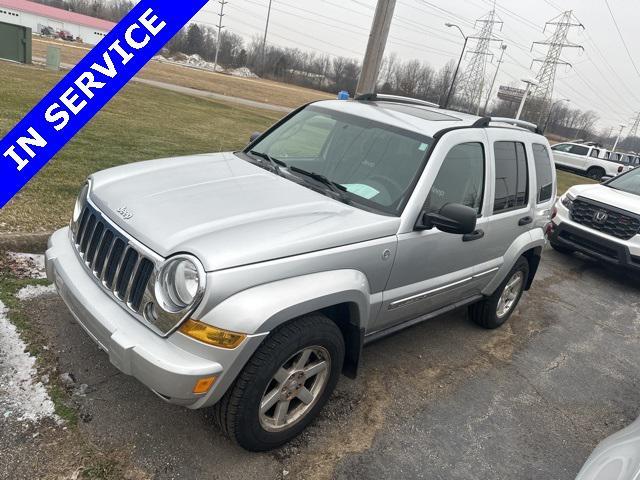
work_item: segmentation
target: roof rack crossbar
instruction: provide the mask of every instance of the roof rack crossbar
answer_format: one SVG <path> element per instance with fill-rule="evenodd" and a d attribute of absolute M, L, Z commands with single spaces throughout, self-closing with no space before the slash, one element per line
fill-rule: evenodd
<path fill-rule="evenodd" d="M 490 122 L 511 124 L 512 125 L 527 129 L 535 133 L 541 133 L 537 125 L 527 121 L 505 117 L 487 117 L 490 118 Z"/>
<path fill-rule="evenodd" d="M 396 95 L 385 94 L 371 93 L 367 93 L 355 97 L 355 100 L 360 101 L 385 101 L 404 104 L 425 106 L 435 108 L 439 108 L 441 107 L 437 104 L 423 100 L 407 97 Z"/>

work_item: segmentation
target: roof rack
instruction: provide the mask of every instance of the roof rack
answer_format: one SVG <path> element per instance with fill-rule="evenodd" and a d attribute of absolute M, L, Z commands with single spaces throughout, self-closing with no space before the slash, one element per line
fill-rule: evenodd
<path fill-rule="evenodd" d="M 487 117 L 489 122 L 494 123 L 504 123 L 509 124 L 530 130 L 531 131 L 538 134 L 542 134 L 537 125 L 523 120 L 515 119 L 504 117 Z"/>
<path fill-rule="evenodd" d="M 425 106 L 435 108 L 439 108 L 441 107 L 437 104 L 423 100 L 407 97 L 395 95 L 386 94 L 370 93 L 355 96 L 355 100 L 360 101 L 384 101 L 404 104 L 413 105 Z"/>

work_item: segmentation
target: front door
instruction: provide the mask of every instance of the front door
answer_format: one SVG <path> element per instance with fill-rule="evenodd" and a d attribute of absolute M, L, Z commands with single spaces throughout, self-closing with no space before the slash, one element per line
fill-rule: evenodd
<path fill-rule="evenodd" d="M 436 212 L 446 203 L 460 203 L 478 210 L 477 232 L 467 236 L 445 233 L 434 228 L 429 230 L 400 233 L 398 237 L 398 248 L 392 272 L 383 296 L 383 304 L 380 312 L 373 324 L 370 333 L 388 328 L 479 294 L 481 290 L 491 279 L 496 269 L 483 269 L 483 264 L 491 260 L 488 255 L 488 242 L 484 231 L 487 225 L 484 211 L 487 195 L 487 185 L 492 172 L 485 129 L 466 129 L 448 132 L 438 143 L 423 174 L 424 186 L 421 192 L 417 191 L 423 211 Z"/>

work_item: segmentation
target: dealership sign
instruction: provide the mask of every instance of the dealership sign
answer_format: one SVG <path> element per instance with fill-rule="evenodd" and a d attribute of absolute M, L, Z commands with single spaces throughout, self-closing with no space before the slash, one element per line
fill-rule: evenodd
<path fill-rule="evenodd" d="M 498 98 L 502 100 L 517 103 L 521 102 L 525 94 L 525 90 L 519 88 L 504 86 L 500 86 L 498 92 Z"/>
<path fill-rule="evenodd" d="M 205 4 L 208 0 L 185 0 L 178 2 L 171 0 L 141 0 L 121 22 L 44 97 L 0 142 L 0 209 L 99 111 Z"/>

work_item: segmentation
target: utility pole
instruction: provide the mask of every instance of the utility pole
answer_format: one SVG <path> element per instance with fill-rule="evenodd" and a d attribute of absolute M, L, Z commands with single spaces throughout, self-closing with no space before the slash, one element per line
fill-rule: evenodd
<path fill-rule="evenodd" d="M 615 152 L 622 134 L 623 129 L 627 126 L 623 124 L 620 124 L 620 129 L 617 137 L 612 149 L 612 152 Z"/>
<path fill-rule="evenodd" d="M 217 69 L 219 52 L 222 38 L 221 36 L 221 32 L 224 27 L 222 24 L 222 22 L 224 15 L 224 8 L 227 3 L 230 3 L 225 0 L 220 0 L 219 2 L 221 6 L 219 15 L 219 21 L 217 27 L 218 33 L 217 31 L 216 50 L 214 64 L 214 73 Z"/>
<path fill-rule="evenodd" d="M 469 37 L 465 35 L 461 28 L 457 25 L 450 23 L 445 23 L 445 26 L 449 27 L 453 27 L 457 28 L 460 32 L 464 39 L 463 47 L 461 53 L 460 57 L 457 64 L 445 102 L 442 108 L 447 109 L 449 105 L 455 85 L 461 63 L 463 59 L 469 38 Z"/>
<path fill-rule="evenodd" d="M 521 80 L 527 84 L 525 91 L 525 92 L 521 101 L 515 118 L 516 120 L 520 119 L 524 106 L 529 95 L 529 93 L 532 87 L 537 85 L 537 82 L 534 80 L 526 79 Z"/>
<path fill-rule="evenodd" d="M 378 0 L 365 55 L 363 62 L 362 71 L 356 89 L 356 95 L 371 93 L 375 93 L 379 71 L 381 65 L 395 7 L 397 0 Z"/>
<path fill-rule="evenodd" d="M 487 62 L 488 58 L 494 56 L 490 51 L 491 42 L 496 41 L 502 41 L 493 35 L 494 29 L 497 24 L 502 28 L 503 21 L 496 15 L 495 0 L 494 1 L 493 9 L 484 17 L 476 21 L 476 25 L 481 23 L 482 27 L 478 35 L 469 37 L 477 40 L 474 50 L 467 52 L 472 55 L 462 78 L 462 84 L 460 90 L 460 95 L 462 102 L 462 107 L 469 112 L 477 111 L 482 101 Z"/>
<path fill-rule="evenodd" d="M 632 126 L 629 131 L 627 136 L 630 137 L 637 137 L 638 135 L 638 131 L 640 127 L 640 112 L 639 112 L 636 117 L 633 121 Z"/>
<path fill-rule="evenodd" d="M 264 75 L 265 67 L 265 58 L 266 44 L 269 26 L 271 9 L 272 5 L 272 0 L 269 0 L 268 12 L 267 15 L 264 34 L 262 46 L 260 66 L 261 68 L 261 74 Z"/>
<path fill-rule="evenodd" d="M 501 54 L 497 64 L 493 79 L 489 90 L 487 96 L 483 111 L 483 115 L 486 115 L 486 113 L 491 96 L 500 67 L 503 61 L 503 58 L 507 45 L 502 43 L 501 48 Z"/>
<path fill-rule="evenodd" d="M 548 51 L 545 59 L 534 59 L 532 64 L 538 62 L 542 64 L 536 79 L 538 84 L 532 92 L 532 96 L 535 100 L 531 114 L 531 121 L 535 122 L 539 124 L 544 120 L 551 103 L 555 82 L 557 69 L 559 65 L 573 66 L 560 58 L 564 48 L 579 48 L 584 50 L 583 46 L 568 42 L 568 36 L 569 32 L 572 27 L 585 27 L 576 19 L 571 10 L 564 12 L 546 23 L 543 32 L 544 33 L 549 26 L 555 26 L 555 31 L 550 37 L 543 41 L 533 42 L 531 51 L 536 44 L 548 46 Z"/>

